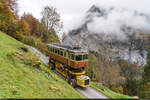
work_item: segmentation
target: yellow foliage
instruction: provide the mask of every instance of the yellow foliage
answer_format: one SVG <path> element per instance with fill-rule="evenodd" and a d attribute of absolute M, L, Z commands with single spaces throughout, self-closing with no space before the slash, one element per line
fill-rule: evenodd
<path fill-rule="evenodd" d="M 123 87 L 121 85 L 118 89 L 119 93 L 123 94 Z"/>
<path fill-rule="evenodd" d="M 22 19 L 18 22 L 19 28 L 19 29 L 23 34 L 24 35 L 30 35 L 30 31 L 29 24 L 23 19 Z"/>

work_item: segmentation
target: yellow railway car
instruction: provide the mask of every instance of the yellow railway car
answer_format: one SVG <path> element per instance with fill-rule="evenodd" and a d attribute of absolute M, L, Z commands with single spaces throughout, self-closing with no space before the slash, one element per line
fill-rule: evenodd
<path fill-rule="evenodd" d="M 79 47 L 74 46 L 74 47 L 67 46 L 58 44 L 48 44 L 47 47 L 49 51 L 48 56 L 49 54 L 49 65 L 52 70 L 56 70 L 59 73 L 64 77 L 65 77 L 66 81 L 74 87 L 78 86 L 82 87 L 86 87 L 90 85 L 89 84 L 90 80 L 88 76 L 85 75 L 85 68 L 89 67 L 88 66 L 88 50 L 84 49 L 82 49 Z"/>

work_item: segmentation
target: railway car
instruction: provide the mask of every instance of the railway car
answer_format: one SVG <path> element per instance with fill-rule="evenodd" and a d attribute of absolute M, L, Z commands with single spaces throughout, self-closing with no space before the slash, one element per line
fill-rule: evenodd
<path fill-rule="evenodd" d="M 52 70 L 56 70 L 59 73 L 64 77 L 66 81 L 74 87 L 79 86 L 81 87 L 85 87 L 89 86 L 90 79 L 89 77 L 85 75 L 85 68 L 89 67 L 88 66 L 88 50 L 84 49 L 80 48 L 82 47 L 73 46 L 73 47 L 57 44 L 48 44 L 47 47 L 49 51 L 48 56 L 49 54 L 49 66 Z"/>

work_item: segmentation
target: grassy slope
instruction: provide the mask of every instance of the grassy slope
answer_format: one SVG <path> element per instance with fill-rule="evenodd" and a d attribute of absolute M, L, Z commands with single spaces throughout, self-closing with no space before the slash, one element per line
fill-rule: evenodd
<path fill-rule="evenodd" d="M 126 95 L 125 95 L 117 93 L 114 92 L 107 88 L 104 89 L 104 91 L 100 89 L 97 83 L 95 82 L 91 82 L 91 87 L 95 88 L 96 90 L 111 98 L 114 99 L 132 99 L 134 98 Z"/>
<path fill-rule="evenodd" d="M 69 85 L 54 73 L 50 71 L 47 67 L 42 64 L 41 66 L 42 70 L 45 70 L 52 75 L 49 75 L 47 74 L 42 71 L 32 67 L 31 66 L 28 62 L 32 62 L 32 59 L 38 59 L 31 51 L 27 52 L 25 52 L 19 48 L 24 46 L 23 45 L 23 44 L 5 34 L 1 32 L 0 33 L 0 98 L 85 98 L 77 92 Z M 16 55 L 19 54 L 21 55 Z"/>

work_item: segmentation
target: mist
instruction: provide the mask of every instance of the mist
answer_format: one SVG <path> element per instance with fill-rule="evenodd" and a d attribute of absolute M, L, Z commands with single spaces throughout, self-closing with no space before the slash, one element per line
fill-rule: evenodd
<path fill-rule="evenodd" d="M 91 13 L 90 11 L 89 11 L 87 15 L 88 17 L 91 16 L 92 16 L 91 19 L 87 19 L 89 20 L 87 24 L 87 28 L 89 32 L 89 33 L 93 34 L 91 33 L 103 34 L 107 36 L 111 36 L 114 40 L 115 37 L 117 40 L 128 40 L 128 35 L 131 35 L 141 33 L 150 33 L 150 17 L 148 15 L 138 11 L 125 8 L 110 6 L 102 5 L 99 4 L 95 5 L 90 10 L 93 11 L 91 10 L 95 11 L 94 10 L 96 11 Z M 121 29 L 123 28 L 127 28 L 125 30 Z M 98 9 L 96 8 L 99 8 L 99 11 Z M 130 28 L 130 30 L 127 29 Z M 97 9 L 97 12 L 96 10 Z M 143 31 L 145 32 L 142 32 Z"/>

